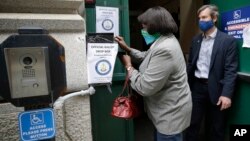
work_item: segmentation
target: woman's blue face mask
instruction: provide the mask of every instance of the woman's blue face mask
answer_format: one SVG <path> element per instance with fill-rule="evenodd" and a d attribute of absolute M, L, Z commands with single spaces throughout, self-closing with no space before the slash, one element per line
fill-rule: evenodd
<path fill-rule="evenodd" d="M 161 36 L 159 33 L 156 33 L 152 35 L 150 34 L 146 31 L 142 29 L 141 32 L 142 36 L 143 36 L 146 43 L 148 45 L 152 43 L 156 40 Z"/>
<path fill-rule="evenodd" d="M 204 32 L 208 31 L 210 29 L 214 26 L 213 20 L 212 19 L 208 21 L 199 21 L 199 28 Z"/>

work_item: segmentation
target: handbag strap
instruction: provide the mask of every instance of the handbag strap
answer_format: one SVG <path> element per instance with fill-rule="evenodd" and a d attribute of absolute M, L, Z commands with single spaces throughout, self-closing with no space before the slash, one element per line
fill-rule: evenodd
<path fill-rule="evenodd" d="M 122 95 L 127 87 L 128 87 L 129 79 L 129 77 L 127 73 L 126 75 L 125 82 L 124 83 L 122 91 L 119 95 L 119 96 L 123 96 Z"/>

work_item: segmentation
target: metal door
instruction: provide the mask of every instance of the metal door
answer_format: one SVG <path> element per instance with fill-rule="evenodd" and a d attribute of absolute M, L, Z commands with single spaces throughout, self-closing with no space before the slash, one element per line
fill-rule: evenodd
<path fill-rule="evenodd" d="M 97 86 L 95 95 L 91 96 L 91 109 L 92 125 L 93 141 L 134 141 L 133 120 L 124 120 L 111 117 L 110 113 L 112 104 L 114 99 L 119 93 L 122 89 L 125 76 L 125 71 L 119 60 L 117 58 L 115 65 L 113 80 L 111 88 L 112 90 L 112 94 L 109 93 L 106 86 Z M 95 13 L 95 6 L 100 6 L 115 7 L 119 8 L 119 27 L 120 35 L 123 36 L 126 42 L 129 43 L 129 25 L 128 0 L 96 0 L 96 3 L 91 5 L 86 5 L 86 15 L 87 33 L 95 33 L 96 31 L 95 22 L 96 24 Z"/>

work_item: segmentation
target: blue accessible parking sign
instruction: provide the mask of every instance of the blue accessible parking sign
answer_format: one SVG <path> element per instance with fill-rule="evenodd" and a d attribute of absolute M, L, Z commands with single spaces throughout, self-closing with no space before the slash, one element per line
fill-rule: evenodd
<path fill-rule="evenodd" d="M 19 121 L 20 136 L 22 141 L 32 141 L 45 139 L 49 139 L 54 137 L 55 135 L 55 126 L 54 113 L 52 108 L 47 108 L 45 109 L 41 109 L 30 111 L 26 111 L 21 113 L 20 112 L 18 117 Z"/>

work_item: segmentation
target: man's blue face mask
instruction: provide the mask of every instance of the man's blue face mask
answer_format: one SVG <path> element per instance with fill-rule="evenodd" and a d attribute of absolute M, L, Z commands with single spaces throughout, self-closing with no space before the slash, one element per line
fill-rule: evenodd
<path fill-rule="evenodd" d="M 210 29 L 214 26 L 213 20 L 208 20 L 210 21 L 199 21 L 199 28 L 204 32 L 208 31 Z"/>
<path fill-rule="evenodd" d="M 152 43 L 156 40 L 161 36 L 159 33 L 156 33 L 152 35 L 147 32 L 148 31 L 142 30 L 141 29 L 141 33 L 144 38 L 145 41 L 147 45 L 151 44 Z"/>

